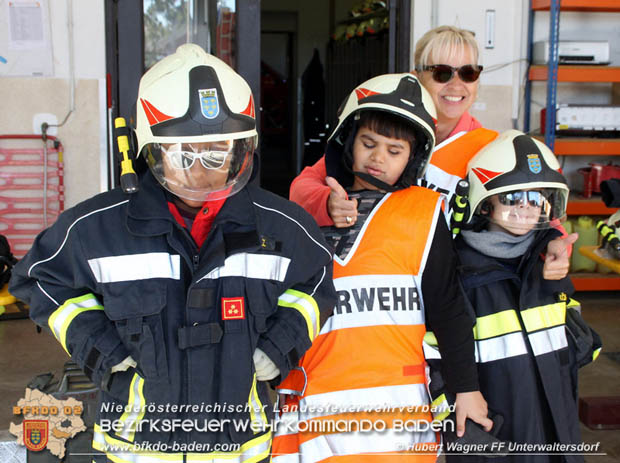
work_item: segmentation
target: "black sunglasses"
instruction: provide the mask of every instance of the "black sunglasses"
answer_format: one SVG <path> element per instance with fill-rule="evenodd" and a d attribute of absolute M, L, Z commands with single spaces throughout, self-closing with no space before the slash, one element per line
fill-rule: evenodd
<path fill-rule="evenodd" d="M 523 205 L 526 201 L 532 207 L 542 207 L 545 199 L 541 191 L 530 190 L 526 191 L 515 191 L 497 194 L 500 204 L 507 206 Z"/>
<path fill-rule="evenodd" d="M 439 83 L 447 83 L 454 77 L 455 71 L 459 76 L 463 82 L 470 83 L 475 82 L 479 77 L 484 67 L 480 65 L 465 65 L 458 68 L 443 64 L 438 64 L 434 65 L 423 66 L 422 71 L 432 71 L 432 76 L 435 81 Z"/>

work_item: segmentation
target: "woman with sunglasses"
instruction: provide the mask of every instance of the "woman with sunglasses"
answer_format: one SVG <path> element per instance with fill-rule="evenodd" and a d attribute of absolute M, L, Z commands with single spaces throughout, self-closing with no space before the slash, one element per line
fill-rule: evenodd
<path fill-rule="evenodd" d="M 470 115 L 468 111 L 476 99 L 479 85 L 479 78 L 483 68 L 479 63 L 479 52 L 477 42 L 471 32 L 451 26 L 441 26 L 431 30 L 422 36 L 417 43 L 414 55 L 415 69 L 421 82 L 430 93 L 436 106 L 438 115 L 437 124 L 437 140 L 439 144 L 460 132 L 468 132 L 481 127 L 480 122 Z"/>
<path fill-rule="evenodd" d="M 414 53 L 415 67 L 420 81 L 429 92 L 437 109 L 437 120 L 436 127 L 437 143 L 424 178 L 420 181 L 421 185 L 443 193 L 449 203 L 459 180 L 465 176 L 467 163 L 479 150 L 497 137 L 497 132 L 485 128 L 468 112 L 477 95 L 480 74 L 484 67 L 479 64 L 479 47 L 472 32 L 451 26 L 441 26 L 427 32 L 419 39 Z M 335 179 L 327 176 L 324 156 L 315 164 L 304 169 L 291 185 L 290 199 L 299 204 L 315 218 L 320 226 L 335 226 L 341 228 L 353 226 L 357 219 L 357 203 L 355 199 L 349 200 L 345 191 Z M 556 279 L 565 277 L 568 271 L 570 246 L 578 237 L 572 236 L 567 239 L 559 239 L 552 242 L 547 251 L 548 257 L 545 263 L 545 278 Z"/>

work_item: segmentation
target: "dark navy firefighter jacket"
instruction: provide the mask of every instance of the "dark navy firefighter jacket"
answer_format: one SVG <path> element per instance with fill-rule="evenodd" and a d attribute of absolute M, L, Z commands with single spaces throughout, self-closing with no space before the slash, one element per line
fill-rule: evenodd
<path fill-rule="evenodd" d="M 95 196 L 62 213 L 56 223 L 39 235 L 29 253 L 16 265 L 9 290 L 30 305 L 31 318 L 40 326 L 49 327 L 62 346 L 95 383 L 102 386 L 101 407 L 95 429 L 93 448 L 109 453 L 111 444 L 154 442 L 168 454 L 184 443 L 242 443 L 239 455 L 231 461 L 260 460 L 259 455 L 268 456 L 271 436 L 268 425 L 261 429 L 256 423 L 269 423 L 273 415 L 265 383 L 256 380 L 252 356 L 257 347 L 263 350 L 282 372 L 276 383 L 285 377 L 310 345 L 335 303 L 332 275 L 331 255 L 314 220 L 298 206 L 250 184 L 226 200 L 200 250 L 187 232 L 169 213 L 165 192 L 148 171 L 142 178 L 140 191 L 130 196 L 118 189 Z M 110 368 L 131 355 L 138 367 L 110 374 Z M 255 421 L 255 429 L 234 426 L 233 421 Z M 186 428 L 179 427 L 180 420 L 190 420 Z M 119 428 L 102 427 L 114 421 Z"/>

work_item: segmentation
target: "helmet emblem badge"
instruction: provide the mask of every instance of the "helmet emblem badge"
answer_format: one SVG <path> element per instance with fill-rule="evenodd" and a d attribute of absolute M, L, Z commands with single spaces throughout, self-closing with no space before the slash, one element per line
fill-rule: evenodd
<path fill-rule="evenodd" d="M 208 119 L 213 119 L 217 117 L 220 111 L 219 103 L 217 93 L 217 89 L 214 88 L 210 89 L 199 89 L 198 91 L 200 99 L 200 103 L 201 111 L 204 117 Z"/>
<path fill-rule="evenodd" d="M 529 170 L 533 173 L 536 174 L 540 173 L 542 170 L 542 166 L 540 158 L 538 154 L 527 154 L 527 158 Z"/>

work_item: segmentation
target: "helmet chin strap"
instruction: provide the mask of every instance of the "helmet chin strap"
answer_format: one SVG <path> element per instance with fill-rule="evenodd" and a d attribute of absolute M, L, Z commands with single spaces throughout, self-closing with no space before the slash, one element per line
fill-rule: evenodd
<path fill-rule="evenodd" d="M 378 188 L 383 191 L 392 192 L 397 191 L 399 188 L 388 184 L 371 175 L 367 173 L 362 172 L 352 171 L 353 175 Z"/>

